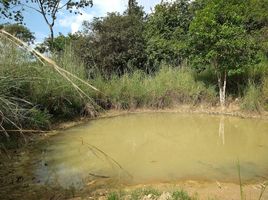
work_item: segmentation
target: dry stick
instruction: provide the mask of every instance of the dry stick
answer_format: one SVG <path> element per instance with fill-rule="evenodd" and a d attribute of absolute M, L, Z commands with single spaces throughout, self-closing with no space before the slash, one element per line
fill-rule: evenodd
<path fill-rule="evenodd" d="M 87 146 L 91 149 L 94 149 L 98 152 L 105 156 L 107 159 L 108 160 L 112 161 L 116 166 L 117 166 L 130 177 L 132 178 L 133 176 L 127 171 L 114 159 L 103 151 L 95 146 L 89 143 L 85 142 L 84 141 L 82 137 L 82 145 L 84 144 L 89 145 Z"/>
<path fill-rule="evenodd" d="M 4 132 L 4 133 L 8 139 L 9 137 L 9 135 L 5 129 L 2 125 L 4 121 L 4 116 L 1 110 L 0 111 L 0 115 L 1 119 L 0 124 L 0 128 L 3 130 L 0 130 L 0 132 Z"/>
<path fill-rule="evenodd" d="M 35 54 L 31 51 L 34 49 L 31 49 L 23 42 L 19 40 L 14 36 L 10 34 L 3 30 L 0 30 L 0 34 L 1 32 L 5 37 L 7 39 L 11 42 L 20 47 L 22 47 L 29 51 L 30 53 Z M 38 56 L 35 56 L 44 66 L 45 64 Z M 17 41 L 15 42 L 7 36 L 10 36 L 14 39 Z M 19 42 L 19 44 L 15 43 L 18 42 Z"/>
<path fill-rule="evenodd" d="M 73 87 L 77 90 L 77 92 L 84 95 L 85 96 L 94 104 L 95 102 L 92 101 L 92 98 L 91 98 L 80 88 L 72 81 L 71 81 L 69 77 L 67 77 L 66 74 L 72 76 L 72 77 L 88 86 L 94 90 L 106 96 L 106 95 L 95 87 L 83 80 L 73 74 L 62 68 L 57 65 L 54 61 L 49 58 L 46 57 L 39 52 L 31 48 L 25 43 L 19 39 L 7 32 L 3 30 L 0 30 L 0 33 L 4 34 L 4 37 L 5 35 L 7 39 L 19 46 L 25 48 L 30 52 L 44 65 L 45 65 L 43 61 L 44 60 L 52 66 L 53 66 L 54 70 L 56 71 L 62 76 L 69 82 L 71 83 Z M 14 41 L 12 40 L 8 37 L 10 37 L 16 41 Z"/>
<path fill-rule="evenodd" d="M 54 69 L 59 69 L 56 71 L 60 70 L 76 79 L 85 84 L 94 90 L 98 92 L 103 93 L 95 87 L 85 81 L 81 79 L 75 75 L 60 67 L 52 60 L 51 59 L 46 57 L 39 52 L 33 49 L 32 49 L 25 43 L 11 34 L 1 29 L 0 32 L 6 36 L 10 37 L 16 41 L 19 45 L 25 48 L 30 52 L 34 54 L 38 59 L 39 60 L 44 64 L 45 63 L 41 61 L 42 59 L 46 61 L 48 63 L 54 67 Z"/>
<path fill-rule="evenodd" d="M 267 183 L 263 183 L 265 184 L 261 186 L 262 188 L 261 187 L 261 192 L 258 200 L 261 200 L 264 192 L 265 192 L 268 182 Z"/>
<path fill-rule="evenodd" d="M 89 99 L 90 99 L 91 103 L 94 103 L 90 97 L 80 88 L 68 77 L 65 75 L 67 74 L 71 76 L 77 80 L 85 84 L 94 90 L 103 94 L 102 92 L 101 92 L 96 88 L 90 84 L 76 76 L 64 69 L 63 69 L 57 65 L 54 61 L 42 55 L 42 54 L 35 50 L 31 48 L 25 43 L 16 37 L 2 29 L 1 28 L 0 32 L 4 37 L 16 45 L 20 47 L 24 48 L 34 55 L 44 66 L 45 64 L 43 61 L 43 60 L 50 64 L 54 69 L 56 71 L 62 76 L 69 82 L 70 82 L 80 95 L 82 94 Z M 20 131 L 21 135 L 22 133 L 21 128 L 20 128 L 15 124 L 11 121 L 11 123 L 15 125 Z M 3 129 L 5 134 L 7 134 L 7 132 Z"/>
<path fill-rule="evenodd" d="M 6 132 L 4 131 L 9 132 L 19 132 L 28 133 L 26 132 L 31 133 L 35 132 L 38 133 L 46 133 L 50 131 L 33 130 L 26 130 L 20 129 L 22 130 L 0 130 L 0 132 Z M 0 126 L 1 128 L 1 124 Z"/>

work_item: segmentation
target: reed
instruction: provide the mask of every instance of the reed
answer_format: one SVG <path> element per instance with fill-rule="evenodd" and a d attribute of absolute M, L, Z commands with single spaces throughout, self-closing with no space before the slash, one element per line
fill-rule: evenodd
<path fill-rule="evenodd" d="M 67 119 L 71 117 L 81 115 L 85 107 L 94 111 L 90 112 L 96 114 L 98 107 L 94 100 L 88 95 L 90 90 L 101 93 L 98 89 L 91 85 L 85 78 L 85 72 L 83 75 L 84 66 L 78 64 L 70 61 L 71 51 L 67 53 L 57 61 L 65 66 L 59 67 L 56 62 L 46 57 L 28 46 L 20 40 L 7 32 L 0 30 L 0 55 L 1 59 L 0 64 L 0 127 L 0 131 L 8 137 L 11 132 L 22 134 L 29 131 L 23 130 L 46 130 L 50 127 L 51 119 L 60 118 Z"/>

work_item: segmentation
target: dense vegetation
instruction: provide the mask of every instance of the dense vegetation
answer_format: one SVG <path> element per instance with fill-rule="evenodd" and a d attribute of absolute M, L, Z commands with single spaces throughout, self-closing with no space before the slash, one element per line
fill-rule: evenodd
<path fill-rule="evenodd" d="M 91 22 L 84 22 L 83 30 L 79 33 L 47 38 L 37 49 L 48 54 L 62 67 L 98 88 L 101 92 L 94 91 L 82 84 L 77 83 L 90 98 L 80 95 L 70 82 L 55 72 L 49 65 L 43 65 L 28 53 L 12 44 L 1 35 L 0 62 L 0 128 L 6 135 L 10 132 L 3 130 L 24 129 L 48 129 L 54 120 L 64 120 L 83 115 L 95 116 L 100 111 L 113 108 L 120 109 L 145 108 L 163 108 L 180 104 L 205 104 L 213 106 L 218 105 L 227 106 L 237 98 L 242 109 L 260 112 L 268 108 L 268 5 L 268 0 L 246 0 L 242 2 L 235 0 L 178 0 L 174 2 L 163 2 L 156 6 L 152 13 L 146 14 L 136 1 L 129 1 L 128 7 L 124 13 L 110 13 L 101 18 L 96 18 Z M 25 26 L 14 24 L 5 24 L 0 27 L 30 44 L 34 39 L 34 35 Z"/>

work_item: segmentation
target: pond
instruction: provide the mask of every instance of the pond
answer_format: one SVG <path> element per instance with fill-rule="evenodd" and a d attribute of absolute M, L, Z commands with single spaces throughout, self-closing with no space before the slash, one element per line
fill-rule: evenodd
<path fill-rule="evenodd" d="M 35 165 L 34 174 L 44 183 L 55 182 L 66 188 L 72 186 L 81 187 L 92 179 L 113 179 L 126 184 L 143 184 L 155 182 L 170 182 L 184 180 L 193 180 L 238 182 L 238 167 L 240 167 L 243 182 L 258 182 L 268 179 L 268 122 L 260 119 L 245 119 L 233 117 L 195 114 L 163 113 L 144 113 L 140 114 L 132 114 L 100 119 L 65 130 L 54 136 L 44 143 L 36 157 L 38 161 Z"/>

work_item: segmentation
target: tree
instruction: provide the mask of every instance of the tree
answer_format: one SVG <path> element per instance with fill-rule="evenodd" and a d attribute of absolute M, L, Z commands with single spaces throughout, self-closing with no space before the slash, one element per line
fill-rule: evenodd
<path fill-rule="evenodd" d="M 224 106 L 226 94 L 227 78 L 229 75 L 242 73 L 246 68 L 248 66 L 257 62 L 258 60 L 256 55 L 258 48 L 253 38 L 247 33 L 246 26 L 246 15 L 245 17 L 246 10 L 249 6 L 249 1 L 229 0 L 212 0 L 207 2 L 204 8 L 198 11 L 190 26 L 189 38 L 190 37 L 189 47 L 191 51 L 190 59 L 195 67 L 199 70 L 205 69 L 208 64 L 212 66 L 217 76 L 218 82 L 220 101 L 221 105 Z"/>
<path fill-rule="evenodd" d="M 124 14 L 114 13 L 108 13 L 107 17 L 100 18 L 96 18 L 91 22 L 85 22 L 83 26 L 84 28 L 84 44 L 82 44 L 83 51 L 80 53 L 86 65 L 90 67 L 94 66 L 99 69 L 102 74 L 110 77 L 114 73 L 121 75 L 136 68 L 145 70 L 144 67 L 146 61 L 145 42 L 143 37 L 144 25 L 143 11 L 142 8 L 134 4 L 135 7 L 130 8 L 131 12 L 128 12 L 129 8 Z"/>
<path fill-rule="evenodd" d="M 17 22 L 21 22 L 23 19 L 23 15 L 22 17 L 21 10 L 19 9 L 13 9 L 13 7 L 17 5 L 20 2 L 17 0 L 0 0 L 0 19 L 2 18 L 6 18 L 11 20 L 15 20 Z"/>
<path fill-rule="evenodd" d="M 39 52 L 43 53 L 45 52 L 49 52 L 59 54 L 63 52 L 67 46 L 73 45 L 71 44 L 80 37 L 79 35 L 75 34 L 70 34 L 70 33 L 66 36 L 61 33 L 59 33 L 59 36 L 55 37 L 53 41 L 52 42 L 51 38 L 46 38 L 44 42 L 36 46 L 36 48 Z"/>
<path fill-rule="evenodd" d="M 29 44 L 34 43 L 35 38 L 33 33 L 26 27 L 22 25 L 18 24 L 3 24 L 5 25 L 0 25 L 0 29 L 2 28 L 6 31 L 20 39 Z"/>
<path fill-rule="evenodd" d="M 155 63 L 165 62 L 177 65 L 181 64 L 186 54 L 186 43 L 189 26 L 192 20 L 194 14 L 193 10 L 193 6 L 189 0 L 178 0 L 174 2 L 163 2 L 155 7 L 155 11 L 149 16 L 145 31 L 145 37 L 147 42 L 147 46 L 146 50 L 149 56 L 150 61 L 152 61 L 151 64 Z"/>
<path fill-rule="evenodd" d="M 246 25 L 247 32 L 255 37 L 259 45 L 260 44 L 261 45 L 261 49 L 267 59 L 268 57 L 268 8 L 268 0 L 250 0 L 250 5 L 248 8 L 247 16 Z"/>
<path fill-rule="evenodd" d="M 20 22 L 24 21 L 23 20 L 23 11 L 27 9 L 33 10 L 41 14 L 49 28 L 50 32 L 50 37 L 53 42 L 54 39 L 54 29 L 55 21 L 57 18 L 57 13 L 61 10 L 65 9 L 71 13 L 78 14 L 82 14 L 80 9 L 88 6 L 92 6 L 93 5 L 92 0 L 0 0 L 0 17 L 11 19 Z"/>

